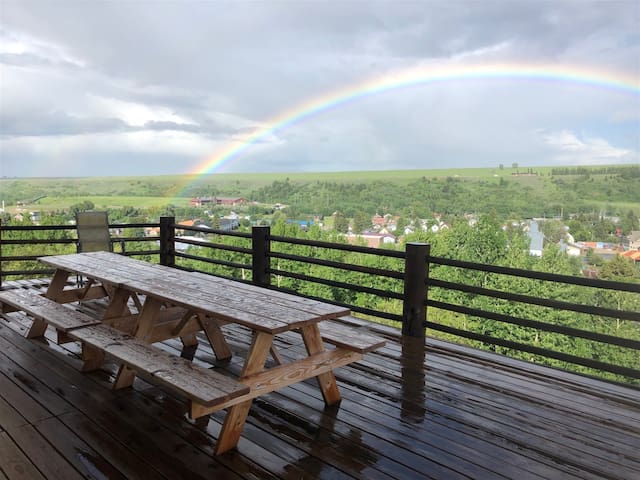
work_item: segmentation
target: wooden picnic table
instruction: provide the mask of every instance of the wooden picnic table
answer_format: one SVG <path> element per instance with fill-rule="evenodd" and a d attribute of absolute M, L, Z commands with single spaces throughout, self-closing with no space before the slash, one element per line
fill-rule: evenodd
<path fill-rule="evenodd" d="M 183 365 L 179 373 L 154 364 L 155 358 L 166 363 L 166 358 L 148 350 L 152 343 L 172 338 L 180 338 L 185 345 L 197 345 L 196 332 L 203 331 L 218 359 L 230 359 L 232 355 L 222 328 L 226 323 L 235 323 L 248 328 L 252 334 L 252 342 L 236 385 L 225 385 L 220 396 L 207 402 L 200 401 L 198 395 L 190 396 L 190 417 L 198 418 L 225 407 L 228 411 L 214 452 L 219 454 L 236 447 L 253 399 L 267 393 L 316 376 L 326 405 L 337 404 L 342 399 L 332 370 L 361 359 L 365 353 L 383 345 L 385 340 L 358 332 L 331 320 L 350 315 L 348 309 L 326 303 L 223 278 L 166 267 L 107 252 L 94 252 L 44 257 L 40 261 L 55 268 L 53 279 L 44 297 L 59 304 L 109 296 L 109 303 L 100 325 L 87 326 L 79 320 L 64 333 L 82 342 L 86 370 L 100 366 L 106 352 L 122 362 L 113 388 L 131 386 L 136 373 L 148 373 L 182 392 L 190 392 L 188 378 L 175 378 L 180 375 L 190 377 L 190 370 Z M 274 335 L 297 330 L 301 343 L 306 347 L 307 356 L 287 363 L 283 363 L 274 346 Z M 36 308 L 7 297 L 6 301 L 19 308 L 31 309 L 35 320 L 27 336 L 34 337 L 44 334 L 48 322 L 40 299 Z M 76 288 L 68 288 L 69 278 L 79 276 L 87 280 Z M 217 378 L 202 380 L 202 371 L 192 380 L 218 384 Z M 270 352 L 277 365 L 267 369 L 265 365 Z M 333 344 L 335 348 L 325 349 L 324 342 Z M 108 333 L 117 328 L 120 336 Z M 131 298 L 137 309 L 129 308 Z"/>

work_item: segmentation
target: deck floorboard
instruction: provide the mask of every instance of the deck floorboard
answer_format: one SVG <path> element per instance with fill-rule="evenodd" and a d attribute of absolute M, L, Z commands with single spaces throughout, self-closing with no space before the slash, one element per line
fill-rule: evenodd
<path fill-rule="evenodd" d="M 544 479 L 640 479 L 640 390 L 430 339 L 424 349 L 400 340 L 395 330 L 374 325 L 371 329 L 387 338 L 387 345 L 356 363 L 335 371 L 343 399 L 339 408 L 326 408 L 314 379 L 299 383 L 255 400 L 237 450 L 215 458 L 212 451 L 224 418 L 224 412 L 214 412 L 207 423 L 186 421 L 184 400 L 138 378 L 132 388 L 114 392 L 110 388 L 117 369 L 112 363 L 93 373 L 80 373 L 79 344 L 57 345 L 55 332 L 48 330 L 43 340 L 28 340 L 23 336 L 31 321 L 18 311 L 0 316 L 0 480 L 21 478 L 232 479 L 487 479 L 539 480 Z M 243 327 L 224 326 L 234 359 L 221 366 L 203 336 L 195 352 L 183 351 L 198 364 L 237 376 L 251 339 Z M 290 333 L 277 336 L 276 343 L 282 359 L 296 358 L 304 353 Z M 99 317 L 105 306 L 97 300 L 78 306 L 85 312 Z M 181 353 L 183 344 L 176 339 L 157 345 L 173 353 Z M 18 287 L 44 289 L 47 284 L 38 281 Z"/>

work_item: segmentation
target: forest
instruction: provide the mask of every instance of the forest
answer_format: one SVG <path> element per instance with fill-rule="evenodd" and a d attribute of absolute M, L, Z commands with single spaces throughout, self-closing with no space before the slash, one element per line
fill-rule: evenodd
<path fill-rule="evenodd" d="M 451 227 L 438 232 L 420 231 L 406 235 L 399 243 L 384 248 L 403 250 L 407 242 L 430 243 L 432 256 L 581 277 L 584 266 L 581 259 L 569 257 L 552 241 L 547 243 L 542 258 L 529 255 L 527 235 L 508 220 L 539 216 L 555 217 L 546 222 L 549 239 L 559 232 L 559 225 L 569 225 L 572 232 L 586 240 L 615 241 L 617 227 L 626 232 L 639 229 L 640 183 L 639 167 L 626 167 L 621 170 L 608 170 L 597 173 L 567 170 L 541 178 L 527 177 L 525 183 L 518 178 L 485 176 L 473 179 L 427 176 L 400 181 L 342 182 L 333 180 L 277 178 L 244 192 L 253 201 L 237 210 L 245 217 L 241 229 L 248 230 L 252 224 L 270 222 L 272 235 L 345 243 L 345 237 L 335 228 L 320 228 L 317 224 L 303 230 L 289 219 L 328 217 L 337 211 L 353 222 L 359 216 L 390 212 L 402 218 L 405 224 L 440 212 Z M 637 351 L 580 338 L 429 307 L 427 319 L 440 324 L 640 370 L 640 357 Z M 640 312 L 640 295 L 475 271 L 434 264 L 430 268 L 430 278 L 587 305 Z M 434 287 L 429 290 L 429 299 L 507 315 L 640 341 L 640 326 L 637 322 L 535 306 Z M 401 302 L 384 296 L 355 292 L 323 284 L 274 275 L 272 281 L 275 285 L 312 296 L 396 314 L 402 314 Z M 173 215 L 179 220 L 198 217 L 215 226 L 215 219 L 229 212 L 216 207 L 207 215 L 200 209 L 168 203 L 144 208 L 134 205 L 107 208 L 112 223 L 157 222 L 161 215 Z M 394 279 L 279 259 L 271 264 L 274 269 L 345 282 L 391 292 L 402 292 L 402 283 Z M 273 251 L 358 265 L 401 271 L 404 263 L 395 258 L 273 242 Z M 507 348 L 452 336 L 429 329 L 427 334 L 524 359 L 593 374 L 589 369 Z M 640 284 L 640 270 L 631 261 L 616 257 L 597 264 L 598 278 Z M 92 202 L 92 195 L 77 195 L 75 203 L 41 214 L 39 224 L 62 225 L 72 220 L 74 212 L 105 207 Z M 73 245 L 35 245 L 17 246 L 3 245 L 2 256 L 71 253 Z M 191 246 L 184 253 L 242 265 L 251 261 L 244 254 L 220 249 Z M 249 278 L 247 271 L 184 258 L 179 260 L 182 266 L 236 278 Z M 233 246 L 251 247 L 247 239 L 223 235 L 201 234 L 203 240 Z M 200 184 L 203 193 L 220 195 L 240 187 L 233 183 L 227 189 Z M 75 233 L 71 230 L 29 234 L 72 239 Z M 2 224 L 32 224 L 28 217 L 19 222 L 4 211 Z M 127 243 L 127 249 L 149 250 L 149 242 Z M 2 239 L 28 238 L 20 232 L 4 232 Z M 40 192 L 24 188 L 16 198 L 27 193 L 35 198 Z M 471 212 L 479 219 L 473 226 L 464 216 Z M 27 263 L 18 261 L 10 268 L 30 268 Z M 273 211 L 275 202 L 287 205 L 281 210 Z M 604 374 L 607 378 L 630 381 L 611 374 Z M 141 228 L 126 235 L 144 235 Z M 161 193 L 152 188 L 146 188 L 146 192 Z"/>

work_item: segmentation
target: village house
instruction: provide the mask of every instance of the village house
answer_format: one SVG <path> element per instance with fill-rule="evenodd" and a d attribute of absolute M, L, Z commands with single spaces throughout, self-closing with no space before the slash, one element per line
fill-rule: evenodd
<path fill-rule="evenodd" d="M 236 206 L 243 205 L 247 203 L 246 199 L 242 197 L 220 197 L 216 196 L 212 197 L 198 197 L 190 199 L 190 205 L 194 207 L 202 207 L 206 205 L 232 206 Z"/>
<path fill-rule="evenodd" d="M 231 206 L 237 206 L 246 204 L 247 200 L 242 197 L 214 197 L 214 205 Z"/>
<path fill-rule="evenodd" d="M 624 242 L 625 246 L 628 250 L 640 250 L 640 231 L 632 231 L 626 238 Z"/>
<path fill-rule="evenodd" d="M 544 235 L 539 229 L 538 223 L 535 221 L 531 221 L 528 229 L 527 234 L 530 239 L 530 244 L 529 251 L 530 255 L 542 257 L 543 253 L 544 239 Z"/>
<path fill-rule="evenodd" d="M 346 236 L 348 243 L 353 244 L 357 244 L 363 241 L 368 247 L 377 248 L 385 244 L 395 244 L 396 240 L 396 236 L 389 234 L 385 234 L 374 232 L 364 232 L 360 234 L 353 234 L 351 233 Z"/>
<path fill-rule="evenodd" d="M 619 254 L 623 257 L 632 260 L 636 266 L 637 265 L 640 264 L 640 250 L 629 250 Z"/>

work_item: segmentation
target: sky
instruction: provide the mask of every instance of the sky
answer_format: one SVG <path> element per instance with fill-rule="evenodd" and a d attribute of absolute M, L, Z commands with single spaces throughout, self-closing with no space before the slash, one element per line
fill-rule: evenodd
<path fill-rule="evenodd" d="M 640 0 L 591 2 L 587 0 L 437 1 L 340 1 L 0 0 L 0 177 L 40 177 L 242 172 L 303 172 L 476 167 L 621 164 L 640 164 Z M 523 68 L 592 72 L 601 78 L 624 79 L 630 89 L 578 81 L 510 75 L 475 77 L 460 75 L 434 82 L 415 82 L 395 87 L 393 81 L 406 73 L 490 68 L 497 64 Z M 385 83 L 390 87 L 359 95 L 363 86 Z"/>

